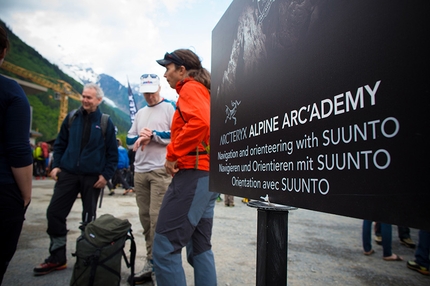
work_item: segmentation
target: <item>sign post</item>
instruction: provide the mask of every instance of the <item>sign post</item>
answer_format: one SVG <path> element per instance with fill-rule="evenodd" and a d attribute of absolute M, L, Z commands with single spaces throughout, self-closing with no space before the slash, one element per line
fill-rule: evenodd
<path fill-rule="evenodd" d="M 258 201 L 249 201 L 248 206 L 256 208 L 258 212 L 257 231 L 257 253 L 256 286 L 283 286 L 287 285 L 288 230 L 288 212 L 297 208 Z"/>

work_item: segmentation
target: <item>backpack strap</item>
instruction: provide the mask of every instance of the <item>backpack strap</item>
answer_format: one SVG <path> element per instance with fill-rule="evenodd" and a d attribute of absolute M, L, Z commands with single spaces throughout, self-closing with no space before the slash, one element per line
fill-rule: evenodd
<path fill-rule="evenodd" d="M 95 254 L 90 257 L 89 260 L 89 265 L 91 265 L 89 281 L 88 285 L 94 285 L 95 278 L 96 274 L 97 267 L 99 263 L 100 253 L 101 255 L 101 249 L 99 248 L 97 248 Z"/>
<path fill-rule="evenodd" d="M 200 152 L 199 153 L 198 146 L 196 146 L 196 151 L 190 152 L 186 155 L 191 155 L 196 156 L 195 170 L 196 169 L 198 168 L 199 154 L 205 155 L 210 153 L 210 145 L 203 141 L 201 143 L 203 146 L 205 150 Z M 187 123 L 187 122 L 184 118 L 182 113 L 178 105 L 177 104 L 177 109 L 179 113 L 179 114 L 184 122 Z"/>
<path fill-rule="evenodd" d="M 70 130 L 71 125 L 74 120 L 77 116 L 76 111 L 77 113 L 77 109 L 75 109 L 69 112 L 68 128 Z"/>
<path fill-rule="evenodd" d="M 103 134 L 103 135 L 105 139 L 106 132 L 109 116 L 108 114 L 103 113 L 101 119 L 101 127 Z"/>
<path fill-rule="evenodd" d="M 187 123 L 187 122 L 184 118 L 182 113 L 179 107 L 179 105 L 177 105 L 177 109 L 180 115 L 180 116 L 185 123 Z"/>
<path fill-rule="evenodd" d="M 133 234 L 132 235 L 132 230 L 131 227 L 129 231 L 128 231 L 126 240 L 130 240 L 130 261 L 128 261 L 127 256 L 124 250 L 124 247 L 122 250 L 123 257 L 125 261 L 127 268 L 131 268 L 131 272 L 129 281 L 128 281 L 130 285 L 134 286 L 134 282 L 132 278 L 133 276 L 134 278 L 135 270 L 135 261 L 137 250 L 136 245 Z"/>

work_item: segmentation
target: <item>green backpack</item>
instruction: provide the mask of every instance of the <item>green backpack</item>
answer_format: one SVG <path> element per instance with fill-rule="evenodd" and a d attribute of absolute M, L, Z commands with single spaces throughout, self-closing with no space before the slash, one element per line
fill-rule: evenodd
<path fill-rule="evenodd" d="M 89 223 L 85 226 L 84 233 L 77 239 L 76 252 L 71 255 L 77 258 L 76 262 L 74 266 L 70 285 L 98 285 L 102 286 L 111 285 L 120 285 L 121 277 L 121 258 L 124 257 L 127 268 L 131 268 L 131 277 L 133 277 L 136 252 L 136 247 L 130 223 L 127 219 L 121 220 L 109 214 L 104 214 L 94 221 Z M 130 263 L 124 251 L 126 240 L 130 240 Z"/>

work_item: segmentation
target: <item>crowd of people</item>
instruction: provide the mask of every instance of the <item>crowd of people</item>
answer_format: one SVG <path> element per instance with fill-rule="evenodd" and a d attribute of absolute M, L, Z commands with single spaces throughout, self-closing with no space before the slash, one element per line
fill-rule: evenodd
<path fill-rule="evenodd" d="M 51 168 L 53 154 L 52 150 L 52 146 L 46 142 L 40 141 L 35 145 L 31 145 L 33 156 L 33 175 L 36 180 L 43 179 L 49 176 Z"/>
<path fill-rule="evenodd" d="M 97 84 L 89 83 L 84 86 L 80 108 L 68 114 L 62 123 L 59 133 L 51 148 L 44 142 L 38 142 L 32 149 L 28 141 L 29 119 L 27 123 L 26 146 L 28 153 L 24 164 L 31 160 L 29 168 L 36 179 L 49 177 L 55 180 L 52 198 L 47 209 L 47 232 L 49 236 L 48 257 L 33 269 L 34 275 L 38 276 L 67 268 L 67 231 L 66 220 L 77 197 L 81 196 L 82 208 L 82 228 L 96 218 L 96 206 L 100 192 L 107 186 L 112 190 L 120 183 L 125 189 L 124 194 L 134 192 L 145 239 L 147 260 L 142 270 L 131 277 L 138 285 L 146 275 L 153 273 L 157 277 L 157 285 L 186 285 L 181 255 L 182 248 L 187 247 L 188 261 L 194 268 L 196 285 L 217 285 L 214 256 L 211 247 L 211 239 L 215 201 L 218 195 L 209 191 L 210 84 L 210 74 L 201 64 L 199 57 L 189 49 L 179 49 L 171 53 L 166 53 L 163 59 L 156 61 L 166 69 L 164 76 L 172 89 L 176 89 L 179 97 L 176 103 L 165 99 L 160 95 L 161 88 L 159 75 L 145 73 L 141 78 L 140 90 L 148 104 L 138 111 L 126 138 L 126 143 L 131 152 L 127 151 L 117 137 L 112 119 L 108 118 L 106 129 L 100 128 L 103 115 L 99 108 L 104 93 Z M 21 186 L 11 177 L 16 192 L 21 189 L 19 204 L 28 207 L 28 185 Z M 20 227 L 11 243 L 16 245 L 21 230 L 24 213 L 21 206 L 18 220 Z M 124 176 L 126 170 L 133 174 L 132 183 Z M 21 90 L 16 93 L 26 101 L 25 95 Z M 3 262 L 4 273 L 8 264 Z M 130 165 L 130 153 L 134 162 Z M 14 255 L 9 253 L 8 262 Z"/>
<path fill-rule="evenodd" d="M 66 247 L 67 243 L 67 231 L 66 220 L 77 197 L 81 196 L 83 226 L 95 219 L 97 202 L 100 192 L 107 186 L 113 196 L 116 184 L 121 184 L 125 190 L 124 194 L 135 192 L 138 213 L 146 243 L 146 260 L 142 270 L 132 277 L 135 284 L 141 284 L 149 274 L 154 274 L 158 285 L 186 285 L 181 253 L 183 248 L 187 248 L 187 260 L 194 267 L 194 285 L 217 285 L 216 269 L 211 240 L 215 202 L 222 200 L 218 193 L 209 192 L 210 85 L 210 74 L 201 64 L 199 57 L 189 49 L 179 49 L 165 55 L 157 63 L 166 68 L 164 75 L 168 83 L 179 95 L 177 103 L 164 99 L 161 95 L 160 77 L 155 74 L 143 74 L 140 80 L 140 90 L 148 104 L 138 111 L 126 138 L 127 151 L 118 138 L 112 121 L 108 116 L 105 130 L 100 128 L 103 115 L 99 108 L 105 94 L 97 84 L 89 83 L 83 87 L 81 107 L 65 118 L 53 147 L 41 141 L 32 149 L 29 143 L 30 108 L 25 94 L 15 82 L 0 76 L 0 124 L 1 128 L 0 155 L 0 227 L 11 230 L 0 238 L 3 246 L 0 252 L 0 282 L 15 251 L 27 208 L 31 199 L 32 174 L 37 179 L 49 176 L 56 181 L 47 211 L 47 232 L 49 236 L 48 257 L 33 269 L 34 275 L 44 275 L 67 267 Z M 429 259 L 430 235 L 428 231 L 420 230 L 415 259 L 407 262 L 407 267 L 429 276 Z M 377 242 L 382 243 L 384 261 L 403 261 L 401 257 L 391 252 L 391 225 L 380 223 L 380 229 L 376 233 Z M 372 221 L 364 220 L 363 225 L 363 247 L 365 256 L 374 253 L 371 244 Z M 0 29 L 0 61 L 4 59 L 8 46 L 7 34 Z M 234 207 L 234 196 L 224 195 L 225 206 Z M 415 243 L 408 237 L 399 237 L 407 247 L 415 247 Z M 5 125 L 6 120 L 15 123 Z"/>
<path fill-rule="evenodd" d="M 124 189 L 123 195 L 134 192 L 133 186 L 133 182 L 131 178 L 133 174 L 130 168 L 130 163 L 129 152 L 122 146 L 122 142 L 120 138 L 117 138 L 118 150 L 118 163 L 114 175 L 112 179 L 107 181 L 107 185 L 109 189 L 109 195 L 111 196 L 115 194 L 116 186 L 120 184 Z"/>

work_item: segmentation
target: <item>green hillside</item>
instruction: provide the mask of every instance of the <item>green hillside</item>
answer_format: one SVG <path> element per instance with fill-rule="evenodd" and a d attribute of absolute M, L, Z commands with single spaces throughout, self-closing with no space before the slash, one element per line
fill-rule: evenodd
<path fill-rule="evenodd" d="M 13 64 L 34 72 L 39 73 L 52 78 L 63 80 L 69 83 L 77 92 L 82 93 L 83 85 L 78 82 L 60 70 L 58 66 L 52 64 L 38 53 L 35 49 L 29 46 L 17 37 L 7 26 L 1 19 L 0 25 L 7 30 L 11 45 L 11 47 L 5 59 L 7 61 Z M 33 109 L 33 114 L 32 129 L 44 134 L 39 140 L 50 140 L 56 137 L 60 102 L 54 99 L 54 93 L 51 89 L 50 91 L 28 96 L 29 102 Z M 100 105 L 101 111 L 110 115 L 112 120 L 117 127 L 119 134 L 123 134 L 127 132 L 130 126 L 130 122 L 129 115 L 118 109 L 112 107 L 104 103 Z M 68 106 L 69 111 L 73 109 L 78 108 L 81 104 L 73 99 L 69 99 Z M 12 77 L 19 78 L 19 77 L 0 68 L 0 73 Z M 108 97 L 109 95 L 105 92 Z"/>

